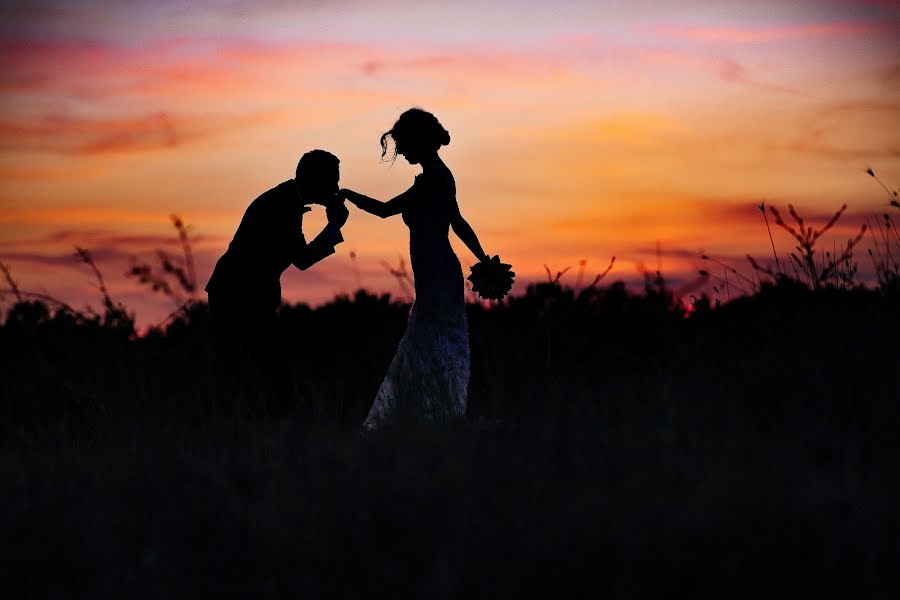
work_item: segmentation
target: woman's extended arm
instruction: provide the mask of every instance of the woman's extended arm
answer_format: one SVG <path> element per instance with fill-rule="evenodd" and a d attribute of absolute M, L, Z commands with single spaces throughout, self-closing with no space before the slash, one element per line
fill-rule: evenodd
<path fill-rule="evenodd" d="M 474 231 L 467 221 L 462 216 L 457 207 L 451 216 L 451 226 L 454 232 L 466 245 L 479 261 L 485 261 L 489 258 L 485 253 Z"/>
<path fill-rule="evenodd" d="M 381 218 L 386 218 L 401 213 L 407 199 L 412 194 L 412 187 L 410 189 L 388 201 L 384 202 L 371 198 L 348 189 L 342 189 L 339 193 L 339 198 L 344 198 L 362 210 Z"/>

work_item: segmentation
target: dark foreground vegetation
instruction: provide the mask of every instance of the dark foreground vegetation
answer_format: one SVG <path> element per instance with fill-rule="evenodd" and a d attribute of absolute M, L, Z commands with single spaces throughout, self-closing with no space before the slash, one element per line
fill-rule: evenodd
<path fill-rule="evenodd" d="M 775 260 L 749 256 L 750 276 L 707 254 L 698 280 L 673 293 L 658 276 L 637 296 L 620 284 L 597 288 L 614 263 L 577 294 L 552 278 L 499 305 L 469 305 L 472 364 L 468 418 L 445 426 L 401 428 L 362 438 L 359 429 L 403 331 L 409 305 L 361 291 L 318 308 L 283 306 L 281 316 L 297 400 L 275 417 L 267 411 L 267 393 L 251 368 L 223 377 L 205 304 L 194 301 L 198 289 L 187 224 L 173 215 L 184 257 L 158 251 L 159 267 L 134 259 L 128 276 L 175 301 L 174 319 L 138 337 L 128 310 L 112 301 L 89 249 L 77 248 L 77 258 L 93 271 L 103 299 L 103 315 L 80 314 L 52 297 L 19 290 L 8 264 L 0 263 L 8 287 L 0 292 L 16 300 L 0 329 L 0 589 L 6 597 L 400 597 L 803 598 L 900 598 L 900 475 L 900 231 L 894 218 L 899 198 L 868 169 L 890 198 L 886 210 L 841 246 L 819 247 L 847 206 L 825 223 L 809 224 L 790 205 L 787 213 L 759 204 Z M 869 259 L 878 283 L 869 289 L 860 282 L 859 261 Z M 394 273 L 405 293 L 412 288 L 402 264 Z"/>
<path fill-rule="evenodd" d="M 661 285 L 634 296 L 618 284 L 577 293 L 553 283 L 532 286 L 526 294 L 490 308 L 471 304 L 472 377 L 468 420 L 448 426 L 397 430 L 362 439 L 358 431 L 403 330 L 409 306 L 362 292 L 315 309 L 285 305 L 281 315 L 301 399 L 289 417 L 271 418 L 249 387 L 222 390 L 204 303 L 195 304 L 165 328 L 136 339 L 128 316 L 109 305 L 105 316 L 89 319 L 27 301 L 12 307 L 0 332 L 0 513 L 2 585 L 22 597 L 344 597 L 354 595 L 447 598 L 465 595 L 507 597 L 792 597 L 891 598 L 899 590 L 900 514 L 896 492 L 900 470 L 900 302 L 896 284 L 872 289 L 801 285 L 785 278 L 748 296 L 714 307 L 702 296 L 688 314 Z"/>

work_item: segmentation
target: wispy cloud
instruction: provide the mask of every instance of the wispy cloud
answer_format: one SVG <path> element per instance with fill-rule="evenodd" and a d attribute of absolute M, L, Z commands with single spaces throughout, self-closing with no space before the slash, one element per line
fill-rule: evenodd
<path fill-rule="evenodd" d="M 718 74 L 722 81 L 746 84 L 766 90 L 799 95 L 800 91 L 794 87 L 773 83 L 758 80 L 750 74 L 746 66 L 736 60 L 730 59 L 721 59 L 718 65 Z"/>
<path fill-rule="evenodd" d="M 882 34 L 889 35 L 900 33 L 900 23 L 879 21 L 838 21 L 823 23 L 811 23 L 799 25 L 782 25 L 763 27 L 741 27 L 690 25 L 658 25 L 650 28 L 653 34 L 663 38 L 670 38 L 702 43 L 723 43 L 740 44 L 770 42 L 820 37 L 852 36 L 856 37 Z"/>
<path fill-rule="evenodd" d="M 176 235 L 146 234 L 125 235 L 107 230 L 83 230 L 68 229 L 56 231 L 39 237 L 4 239 L 0 240 L 0 249 L 31 248 L 29 249 L 46 248 L 70 247 L 75 245 L 90 247 L 114 247 L 124 251 L 132 252 L 137 251 L 152 251 L 157 248 L 164 248 L 169 247 L 180 248 L 180 242 Z M 210 243 L 221 244 L 228 241 L 225 237 L 209 235 L 191 235 L 192 244 L 201 244 Z"/>
<path fill-rule="evenodd" d="M 226 91 L 241 97 L 321 89 L 325 83 L 333 87 L 343 77 L 360 75 L 409 74 L 417 77 L 451 79 L 492 77 L 517 78 L 524 81 L 557 73 L 561 70 L 560 60 L 538 50 L 525 51 L 486 46 L 437 46 L 426 44 L 409 44 L 400 56 L 391 45 L 309 41 L 271 41 L 249 38 L 199 38 L 164 38 L 136 44 L 114 44 L 106 42 L 58 40 L 54 41 L 18 40 L 0 41 L 0 52 L 4 57 L 0 67 L 0 90 L 8 92 L 54 92 L 91 97 L 101 97 L 106 94 L 144 94 L 203 93 L 210 96 Z"/>
<path fill-rule="evenodd" d="M 90 119 L 59 115 L 48 115 L 39 119 L 0 122 L 0 149 L 33 150 L 43 150 L 74 154 L 91 154 L 177 147 L 180 138 L 169 117 L 163 112 L 144 117 L 117 119 Z"/>
<path fill-rule="evenodd" d="M 80 116 L 68 113 L 36 115 L 0 121 L 0 150 L 37 151 L 76 155 L 96 155 L 146 151 L 173 150 L 184 144 L 208 137 L 252 127 L 282 119 L 283 113 L 273 112 L 247 113 L 228 116 L 193 115 L 175 115 L 165 112 L 159 112 L 122 116 L 100 117 Z"/>
<path fill-rule="evenodd" d="M 422 48 L 412 58 L 402 58 L 387 53 L 378 58 L 367 60 L 363 63 L 363 72 L 369 76 L 387 72 L 412 72 L 427 76 L 446 76 L 453 77 L 464 74 L 471 78 L 478 78 L 484 76 L 521 78 L 526 74 L 532 78 L 557 74 L 564 69 L 563 61 L 539 52 L 520 50 L 516 52 L 499 48 L 448 48 L 441 50 Z"/>
<path fill-rule="evenodd" d="M 864 164 L 870 161 L 879 159 L 892 160 L 900 158 L 900 144 L 896 143 L 890 146 L 882 147 L 853 147 L 843 146 L 813 138 L 797 139 L 791 141 L 766 143 L 765 148 L 772 151 L 785 151 L 798 154 L 816 156 L 823 158 L 842 161 L 852 160 L 860 164 Z"/>
<path fill-rule="evenodd" d="M 108 94 L 142 94 L 192 90 L 214 95 L 230 85 L 232 92 L 242 95 L 255 84 L 276 78 L 287 70 L 297 79 L 282 81 L 282 85 L 294 88 L 302 83 L 300 77 L 310 71 L 325 71 L 340 61 L 355 58 L 360 60 L 370 52 L 369 48 L 349 44 L 308 42 L 281 43 L 241 38 L 220 39 L 197 37 L 157 39 L 136 43 L 114 43 L 89 40 L 0 40 L 0 52 L 4 57 L 0 67 L 0 90 L 11 92 L 59 92 L 80 96 L 101 98 Z"/>
<path fill-rule="evenodd" d="M 634 56 L 645 64 L 682 69 L 686 72 L 704 73 L 728 84 L 740 84 L 767 91 L 799 95 L 804 93 L 799 88 L 774 81 L 768 80 L 774 70 L 770 68 L 763 72 L 758 68 L 752 68 L 742 61 L 726 56 L 719 56 L 682 49 L 669 49 L 648 48 L 635 51 Z"/>
<path fill-rule="evenodd" d="M 821 116 L 837 113 L 855 112 L 888 114 L 893 113 L 900 117 L 900 98 L 894 99 L 865 98 L 861 99 L 857 99 L 833 102 L 819 108 L 814 113 Z"/>
<path fill-rule="evenodd" d="M 20 251 L 4 251 L 2 259 L 13 265 L 21 264 L 26 265 L 61 266 L 78 266 L 82 262 L 73 249 L 71 252 L 51 253 Z M 98 264 L 108 262 L 125 263 L 130 255 L 119 249 L 107 247 L 96 247 L 90 249 L 91 255 Z"/>
<path fill-rule="evenodd" d="M 421 99 L 449 102 L 463 94 L 538 90 L 543 92 L 579 82 L 557 59 L 534 51 L 515 51 L 501 47 L 439 47 L 413 44 L 400 55 L 386 45 L 330 42 L 268 41 L 246 38 L 173 38 L 126 44 L 90 41 L 55 41 L 9 40 L 0 42 L 0 53 L 6 57 L 0 71 L 0 91 L 4 92 L 5 117 L 0 123 L 0 148 L 34 150 L 83 155 L 178 148 L 183 143 L 272 120 L 289 119 L 293 127 L 322 122 L 325 117 L 345 119 L 373 104 L 404 104 L 412 94 Z"/>
<path fill-rule="evenodd" d="M 900 63 L 895 63 L 883 69 L 883 80 L 886 85 L 895 85 L 900 84 Z"/>
<path fill-rule="evenodd" d="M 168 221 L 168 212 L 164 210 L 150 211 L 124 206 L 119 201 L 117 206 L 68 206 L 58 207 L 42 205 L 33 206 L 7 207 L 0 206 L 0 223 L 18 227 L 27 226 L 58 226 L 64 223 L 85 226 L 105 226 L 113 222 L 120 226 L 133 225 L 143 226 L 147 225 L 154 226 Z M 84 231 L 93 232 L 106 230 L 90 229 L 85 227 Z"/>
<path fill-rule="evenodd" d="M 884 98 L 872 98 L 868 97 L 834 101 L 822 104 L 797 119 L 799 132 L 764 142 L 766 150 L 782 151 L 840 161 L 855 160 L 860 165 L 879 159 L 895 159 L 900 157 L 900 144 L 892 133 L 892 126 L 900 115 L 900 99 Z"/>

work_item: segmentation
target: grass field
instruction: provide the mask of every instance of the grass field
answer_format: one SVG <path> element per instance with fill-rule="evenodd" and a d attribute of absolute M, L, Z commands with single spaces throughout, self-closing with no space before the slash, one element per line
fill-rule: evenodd
<path fill-rule="evenodd" d="M 408 305 L 363 292 L 319 307 L 283 306 L 281 317 L 302 399 L 291 416 L 275 419 L 260 411 L 250 386 L 213 394 L 219 378 L 205 304 L 195 304 L 165 329 L 136 338 L 122 313 L 84 319 L 28 301 L 14 306 L 0 331 L 0 392 L 3 398 L 2 449 L 3 588 L 25 591 L 20 597 L 347 596 L 365 593 L 457 598 L 461 595 L 639 597 L 895 597 L 900 548 L 896 487 L 900 464 L 900 304 L 895 288 L 816 288 L 786 279 L 716 308 L 702 297 L 687 312 L 662 285 L 632 295 L 619 283 L 578 293 L 551 282 L 530 287 L 527 294 L 493 306 L 469 305 L 472 373 L 468 420 L 451 426 L 398 429 L 363 439 L 358 430 L 403 330 Z"/>

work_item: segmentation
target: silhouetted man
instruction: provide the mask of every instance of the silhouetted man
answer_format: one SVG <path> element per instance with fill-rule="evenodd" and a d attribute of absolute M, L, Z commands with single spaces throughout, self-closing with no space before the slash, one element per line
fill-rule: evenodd
<path fill-rule="evenodd" d="M 262 399 L 257 408 L 265 404 L 271 412 L 283 413 L 294 405 L 293 389 L 283 336 L 278 326 L 277 311 L 281 302 L 280 276 L 291 264 L 303 271 L 333 253 L 335 245 L 343 241 L 340 229 L 347 220 L 348 210 L 336 197 L 339 179 L 339 159 L 324 150 L 313 150 L 303 155 L 296 168 L 296 177 L 280 184 L 255 199 L 247 209 L 228 249 L 218 261 L 206 287 L 211 315 L 224 361 L 225 379 L 230 381 L 224 392 L 234 394 L 233 383 L 236 377 L 249 382 Z M 311 210 L 309 204 L 326 205 L 327 226 L 308 244 L 302 232 L 302 214 Z"/>

